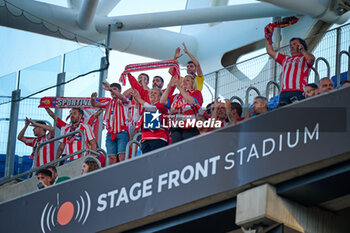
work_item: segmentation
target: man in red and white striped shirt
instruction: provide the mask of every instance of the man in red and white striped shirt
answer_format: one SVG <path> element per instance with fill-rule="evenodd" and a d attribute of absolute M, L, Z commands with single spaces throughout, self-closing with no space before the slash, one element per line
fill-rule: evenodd
<path fill-rule="evenodd" d="M 85 148 L 88 148 L 96 152 L 96 142 L 94 137 L 90 126 L 86 124 L 80 123 L 84 113 L 82 109 L 78 108 L 73 108 L 71 112 L 71 124 L 61 127 L 61 135 L 64 135 L 79 129 L 83 131 L 85 136 L 85 140 L 84 142 L 82 136 L 80 133 L 67 137 L 60 141 L 61 143 L 57 151 L 56 158 L 59 158 L 62 154 L 62 153 L 67 155 L 78 151 L 82 149 L 85 143 Z M 78 154 L 67 159 L 68 160 L 72 160 L 80 158 L 82 154 Z"/>
<path fill-rule="evenodd" d="M 113 83 L 110 85 L 107 83 L 103 82 L 104 88 L 105 90 L 110 91 L 112 98 L 110 101 L 105 104 L 102 104 L 96 101 L 97 93 L 93 93 L 91 96 L 91 102 L 92 106 L 101 108 L 105 108 L 104 122 L 106 123 L 106 127 L 108 132 L 106 139 L 106 146 L 107 152 L 109 159 L 109 165 L 125 159 L 125 154 L 126 146 L 129 140 L 128 127 L 128 109 L 129 101 L 125 96 L 121 94 L 121 86 L 117 83 Z"/>
<path fill-rule="evenodd" d="M 37 121 L 35 122 L 27 118 L 26 118 L 24 127 L 19 134 L 17 138 L 21 141 L 25 143 L 27 145 L 33 147 L 33 151 L 30 157 L 34 159 L 34 153 L 36 149 L 40 144 L 45 142 L 53 138 L 54 138 L 54 128 L 50 126 L 46 125 L 47 124 L 43 121 Z M 40 166 L 50 162 L 54 160 L 54 143 L 49 143 L 39 149 L 38 153 L 37 162 L 36 166 Z M 33 132 L 36 137 L 25 137 L 24 134 L 26 130 L 29 125 L 34 126 Z M 46 131 L 50 132 L 46 134 Z"/>
<path fill-rule="evenodd" d="M 299 38 L 292 38 L 290 41 L 290 50 L 291 56 L 287 56 L 275 51 L 267 39 L 266 42 L 266 49 L 268 54 L 280 64 L 282 65 L 283 69 L 281 84 L 281 91 L 279 99 L 279 104 L 283 105 L 291 103 L 296 100 L 301 100 L 305 98 L 303 94 L 304 88 L 307 84 L 311 68 L 313 65 L 315 58 L 312 54 L 307 51 L 307 44 L 303 39 Z"/>

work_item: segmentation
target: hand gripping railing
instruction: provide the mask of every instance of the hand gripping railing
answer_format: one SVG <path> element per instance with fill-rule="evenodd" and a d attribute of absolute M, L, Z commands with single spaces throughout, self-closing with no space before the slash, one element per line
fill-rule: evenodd
<path fill-rule="evenodd" d="M 257 94 L 259 96 L 261 95 L 259 90 L 255 87 L 253 86 L 249 86 L 251 87 L 248 87 L 246 91 L 245 102 L 244 115 L 245 115 L 249 107 L 249 94 L 251 90 L 254 90 Z"/>
<path fill-rule="evenodd" d="M 320 61 L 322 61 L 326 64 L 327 68 L 327 77 L 330 78 L 331 78 L 330 75 L 330 65 L 328 61 L 324 58 L 322 57 L 318 57 L 315 62 L 315 69 L 318 73 L 318 66 Z M 315 77 L 315 83 L 318 83 L 319 79 L 316 79 Z"/>
<path fill-rule="evenodd" d="M 80 133 L 82 136 L 82 149 L 78 151 L 73 153 L 70 157 L 71 157 L 84 152 L 86 151 L 85 146 L 85 135 L 83 131 L 79 129 L 74 131 L 73 131 L 61 136 L 51 139 L 40 144 L 39 144 L 35 150 L 34 155 L 34 163 L 33 168 L 36 168 L 38 156 L 38 151 L 39 153 L 40 148 L 52 142 L 54 142 L 63 138 L 65 138 L 69 136 L 76 135 L 74 134 Z"/>
<path fill-rule="evenodd" d="M 280 87 L 278 83 L 274 81 L 270 80 L 272 81 L 269 81 L 266 85 L 266 97 L 268 100 L 269 96 L 268 98 L 269 94 L 269 89 L 271 85 L 275 85 L 276 88 L 277 86 L 278 92 L 279 94 L 280 92 Z"/>

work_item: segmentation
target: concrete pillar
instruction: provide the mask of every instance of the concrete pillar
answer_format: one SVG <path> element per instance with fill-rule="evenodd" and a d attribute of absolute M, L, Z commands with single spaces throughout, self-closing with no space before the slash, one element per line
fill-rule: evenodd
<path fill-rule="evenodd" d="M 246 229 L 263 227 L 265 229 L 277 224 L 283 224 L 285 228 L 292 232 L 323 233 L 337 233 L 344 232 L 336 227 L 337 216 L 334 214 L 316 207 L 307 207 L 281 197 L 277 195 L 274 187 L 268 184 L 265 184 L 245 191 L 237 195 L 236 224 Z"/>

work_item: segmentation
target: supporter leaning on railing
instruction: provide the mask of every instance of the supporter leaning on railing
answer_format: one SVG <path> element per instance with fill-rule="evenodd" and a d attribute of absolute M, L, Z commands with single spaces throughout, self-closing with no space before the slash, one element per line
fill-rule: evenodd
<path fill-rule="evenodd" d="M 170 114 L 174 121 L 177 122 L 183 121 L 185 122 L 188 120 L 195 119 L 201 106 L 203 102 L 203 98 L 201 92 L 197 90 L 196 83 L 192 75 L 186 75 L 183 80 L 182 85 L 178 77 L 174 76 L 169 83 L 167 88 L 163 94 L 161 98 L 160 103 L 165 105 L 170 106 Z M 183 127 L 171 127 L 170 130 L 171 134 L 170 135 L 172 143 L 174 143 L 194 136 L 199 134 L 198 128 L 192 128 L 186 125 Z M 169 93 L 174 86 L 178 89 L 180 93 L 169 96 Z"/>
<path fill-rule="evenodd" d="M 90 126 L 85 124 L 81 123 L 81 119 L 83 115 L 82 109 L 78 108 L 73 108 L 71 112 L 71 124 L 66 126 L 62 127 L 61 131 L 61 135 L 64 135 L 68 133 L 79 129 L 83 131 L 85 136 L 85 142 L 82 141 L 82 136 L 80 133 L 73 136 L 64 138 L 65 139 L 60 140 L 60 144 L 57 151 L 56 158 L 59 158 L 63 154 L 67 154 L 65 155 L 71 154 L 78 151 L 82 149 L 82 145 L 85 144 L 85 147 L 90 149 L 96 152 L 96 142 L 93 136 L 92 130 Z M 69 161 L 76 159 L 78 159 L 83 155 L 78 154 L 66 160 Z"/>

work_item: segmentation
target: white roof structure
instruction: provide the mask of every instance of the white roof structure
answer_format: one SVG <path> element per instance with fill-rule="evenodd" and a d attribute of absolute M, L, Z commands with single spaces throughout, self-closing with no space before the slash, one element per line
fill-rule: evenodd
<path fill-rule="evenodd" d="M 232 4 L 236 1 L 221 0 L 187 0 L 186 9 L 162 12 L 109 16 L 110 13 L 126 0 L 68 0 L 68 7 L 64 7 L 32 0 L 0 0 L 0 25 L 70 40 L 74 40 L 84 43 L 95 43 L 106 39 L 108 26 L 110 23 L 112 29 L 111 38 L 111 48 L 120 51 L 144 56 L 162 60 L 172 58 L 174 49 L 184 42 L 193 53 L 201 62 L 206 73 L 222 67 L 222 58 L 225 53 L 235 50 L 250 44 L 255 44 L 263 39 L 263 29 L 267 23 L 271 22 L 271 17 L 298 15 L 301 22 L 283 31 L 282 34 L 303 37 L 315 32 L 315 25 L 319 21 L 329 25 L 336 23 L 344 23 L 350 16 L 348 0 L 338 0 L 336 4 L 330 6 L 330 0 L 279 0 L 247 1 L 249 4 Z M 182 25 L 181 32 L 174 32 L 159 28 Z M 132 10 L 132 1 L 128 1 Z M 282 44 L 286 42 L 282 36 Z M 184 63 L 185 59 L 179 61 Z"/>

